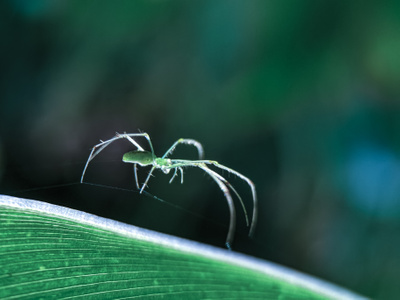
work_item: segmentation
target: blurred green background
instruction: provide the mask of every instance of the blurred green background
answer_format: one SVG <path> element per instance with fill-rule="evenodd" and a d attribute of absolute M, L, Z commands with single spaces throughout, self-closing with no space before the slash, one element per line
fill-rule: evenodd
<path fill-rule="evenodd" d="M 60 204 L 147 228 L 223 247 L 229 219 L 228 209 L 222 194 L 214 182 L 199 170 L 186 169 L 183 186 L 177 181 L 169 185 L 169 177 L 158 171 L 150 182 L 148 192 L 168 202 L 164 203 L 136 192 L 131 165 L 120 163 L 122 154 L 133 147 L 126 141 L 117 141 L 90 164 L 85 181 L 133 190 L 127 191 L 78 183 L 91 147 L 119 132 L 137 132 L 141 130 L 150 134 L 157 154 L 162 155 L 179 137 L 194 138 L 204 144 L 207 159 L 213 159 L 246 175 L 255 182 L 260 203 L 259 222 L 254 238 L 248 239 L 243 214 L 238 207 L 238 228 L 233 249 L 278 263 L 333 282 L 368 296 L 383 299 L 398 299 L 400 295 L 400 7 L 399 1 L 241 1 L 237 0 L 183 1 L 129 1 L 5 0 L 0 2 L 1 55 L 0 86 L 0 192 Z M 251 196 L 247 186 L 225 172 L 231 183 L 237 187 L 251 212 Z M 196 159 L 196 151 L 182 146 L 174 152 L 174 157 Z"/>

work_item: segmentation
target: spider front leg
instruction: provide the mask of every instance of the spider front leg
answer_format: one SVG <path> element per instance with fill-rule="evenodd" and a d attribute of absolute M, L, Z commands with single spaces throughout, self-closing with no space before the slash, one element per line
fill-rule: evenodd
<path fill-rule="evenodd" d="M 203 170 L 210 175 L 213 180 L 217 183 L 221 190 L 223 192 L 228 204 L 230 215 L 230 221 L 229 226 L 228 233 L 225 244 L 228 249 L 231 250 L 231 245 L 234 237 L 236 225 L 236 212 L 234 203 L 228 188 L 223 181 L 226 181 L 221 175 L 210 169 L 204 164 L 201 163 L 199 164 L 194 165 L 197 166 Z"/>
<path fill-rule="evenodd" d="M 163 158 L 165 158 L 173 152 L 177 146 L 177 145 L 182 144 L 192 145 L 196 147 L 198 151 L 199 159 L 203 159 L 204 157 L 204 150 L 202 144 L 196 140 L 190 139 L 180 138 L 182 139 L 177 140 L 166 152 L 162 157 Z"/>
<path fill-rule="evenodd" d="M 253 236 L 255 228 L 257 222 L 258 212 L 258 205 L 256 191 L 254 183 L 248 178 L 240 173 L 230 168 L 220 164 L 216 161 L 201 161 L 206 164 L 210 164 L 220 169 L 228 171 L 228 172 L 233 174 L 240 178 L 248 184 L 251 190 L 253 198 L 253 209 L 252 220 L 249 233 L 249 236 Z"/>
<path fill-rule="evenodd" d="M 230 212 L 230 224 L 227 239 L 227 246 L 229 249 L 232 242 L 236 225 L 236 216 L 234 204 L 229 190 L 230 189 L 234 192 L 241 204 L 244 212 L 247 225 L 249 225 L 248 215 L 242 199 L 234 187 L 221 175 L 214 171 L 210 169 L 207 165 L 218 165 L 221 169 L 230 170 L 230 173 L 232 173 L 243 179 L 244 178 L 248 178 L 243 175 L 218 163 L 219 162 L 208 160 L 201 160 L 193 161 L 189 160 L 171 159 L 171 168 L 186 167 L 198 167 L 210 175 L 213 179 L 218 185 L 223 192 L 228 204 Z M 253 218 L 252 223 L 250 228 L 250 232 L 255 225 L 255 221 L 256 215 L 254 211 L 257 212 L 257 208 L 255 207 L 253 214 Z M 255 194 L 254 184 L 248 179 L 252 185 L 252 190 Z M 257 198 L 252 198 L 256 206 L 256 199 Z"/>

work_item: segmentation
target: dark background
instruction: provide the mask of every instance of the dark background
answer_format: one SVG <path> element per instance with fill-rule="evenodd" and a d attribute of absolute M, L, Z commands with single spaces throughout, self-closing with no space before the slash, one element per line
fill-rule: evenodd
<path fill-rule="evenodd" d="M 194 138 L 204 144 L 207 159 L 215 160 L 244 174 L 256 183 L 259 200 L 259 223 L 253 240 L 248 238 L 243 215 L 238 204 L 238 227 L 233 250 L 275 262 L 322 278 L 374 298 L 395 299 L 400 298 L 400 83 L 400 1 L 393 1 L 206 1 L 128 1 L 0 0 L 0 193 L 55 203 L 151 229 L 222 247 L 226 237 L 229 215 L 225 199 L 215 183 L 198 169 L 186 169 L 183 186 L 177 180 L 169 186 L 170 177 L 157 170 L 147 191 L 165 201 L 161 202 L 150 195 L 139 195 L 135 189 L 132 166 L 121 162 L 121 154 L 134 148 L 125 140 L 114 142 L 90 164 L 85 181 L 114 188 L 78 183 L 91 147 L 119 132 L 137 132 L 141 130 L 150 134 L 156 153 L 160 156 L 180 137 Z M 250 213 L 252 208 L 249 186 L 226 172 L 222 172 L 237 187 Z M 174 157 L 196 159 L 195 149 L 183 146 L 175 151 Z M 145 140 L 137 140 L 143 147 L 147 147 Z M 148 172 L 140 172 L 142 180 Z"/>

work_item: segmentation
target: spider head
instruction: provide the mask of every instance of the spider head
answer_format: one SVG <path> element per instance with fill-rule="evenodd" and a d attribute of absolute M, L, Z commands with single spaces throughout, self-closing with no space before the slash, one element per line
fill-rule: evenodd
<path fill-rule="evenodd" d="M 155 157 L 154 156 L 151 152 L 146 151 L 142 151 L 134 150 L 136 151 L 131 151 L 124 154 L 122 160 L 123 162 L 128 163 L 136 163 L 142 166 L 152 165 L 154 162 Z"/>

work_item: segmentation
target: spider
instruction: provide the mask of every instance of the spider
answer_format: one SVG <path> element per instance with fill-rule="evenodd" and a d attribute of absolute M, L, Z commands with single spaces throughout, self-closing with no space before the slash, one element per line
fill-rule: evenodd
<path fill-rule="evenodd" d="M 253 199 L 253 209 L 252 220 L 249 233 L 249 237 L 253 234 L 257 219 L 257 200 L 255 186 L 253 182 L 248 178 L 240 173 L 213 160 L 203 160 L 204 152 L 202 144 L 195 140 L 184 138 L 179 139 L 166 151 L 162 157 L 156 157 L 150 137 L 147 133 L 117 133 L 114 137 L 105 141 L 100 140 L 100 143 L 94 146 L 91 151 L 83 171 L 80 182 L 82 183 L 87 168 L 91 160 L 105 148 L 115 141 L 121 139 L 126 139 L 134 145 L 137 149 L 124 154 L 122 158 L 123 163 L 133 163 L 136 186 L 142 193 L 155 169 L 160 169 L 163 173 L 168 174 L 173 168 L 174 172 L 169 182 L 170 184 L 180 172 L 181 178 L 181 183 L 183 183 L 183 168 L 188 167 L 198 167 L 208 174 L 217 184 L 226 198 L 230 213 L 230 219 L 229 228 L 226 240 L 226 247 L 230 250 L 234 235 L 236 226 L 236 213 L 230 190 L 238 197 L 244 211 L 247 225 L 249 226 L 247 213 L 241 197 L 231 184 L 221 175 L 208 167 L 212 166 L 224 170 L 235 175 L 247 183 L 250 187 Z M 172 159 L 167 158 L 175 149 L 180 144 L 192 145 L 198 149 L 199 160 Z M 150 171 L 144 183 L 140 186 L 138 181 L 137 166 L 152 166 Z M 151 151 L 147 151 L 134 140 L 138 137 L 143 137 L 147 139 Z"/>

